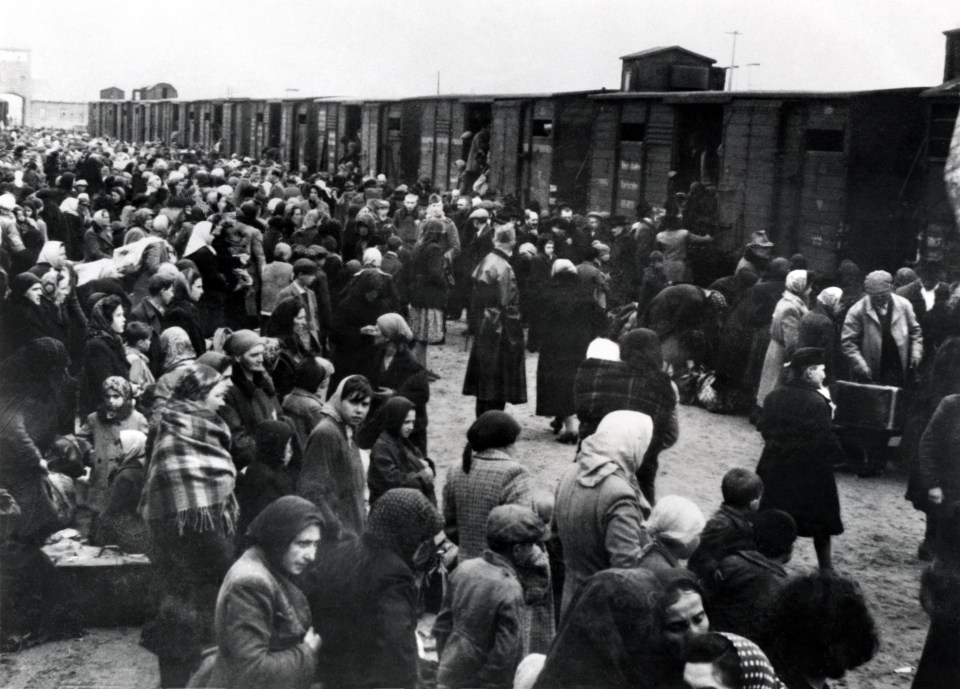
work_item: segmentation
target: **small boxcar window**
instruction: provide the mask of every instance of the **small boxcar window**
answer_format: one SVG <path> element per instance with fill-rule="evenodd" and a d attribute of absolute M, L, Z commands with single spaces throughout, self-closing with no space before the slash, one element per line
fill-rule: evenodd
<path fill-rule="evenodd" d="M 205 122 L 209 122 L 211 118 L 211 113 L 207 112 L 205 112 L 203 116 L 203 119 Z"/>
<path fill-rule="evenodd" d="M 643 142 L 645 138 L 645 123 L 638 123 L 622 122 L 620 125 L 620 140 L 624 142 Z"/>
<path fill-rule="evenodd" d="M 551 120 L 543 119 L 533 119 L 532 136 L 537 137 L 548 137 L 551 135 L 553 126 Z"/>
<path fill-rule="evenodd" d="M 264 121 L 264 113 L 260 112 L 262 113 L 256 113 L 256 116 L 255 121 L 262 124 Z"/>
<path fill-rule="evenodd" d="M 297 116 L 297 123 L 300 125 L 305 125 L 307 121 L 307 117 L 306 113 L 298 113 Z"/>
<path fill-rule="evenodd" d="M 388 131 L 401 131 L 401 117 L 388 117 Z"/>
<path fill-rule="evenodd" d="M 830 152 L 842 153 L 844 150 L 844 130 L 839 130 L 807 129 L 805 132 L 805 146 L 807 151 Z"/>

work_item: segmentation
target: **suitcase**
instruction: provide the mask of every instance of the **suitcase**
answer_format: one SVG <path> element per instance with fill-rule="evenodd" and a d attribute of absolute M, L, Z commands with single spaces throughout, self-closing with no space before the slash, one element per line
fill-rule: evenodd
<path fill-rule="evenodd" d="M 151 564 L 147 556 L 140 554 L 124 554 L 114 547 L 97 547 L 77 543 L 64 547 L 45 546 L 43 550 L 54 563 L 60 584 L 68 594 L 84 625 L 92 627 L 136 626 L 142 625 L 146 618 L 150 601 Z"/>
<path fill-rule="evenodd" d="M 892 432 L 902 431 L 905 415 L 905 405 L 903 401 L 903 389 L 899 387 L 857 383 L 846 381 L 838 381 L 831 392 L 836 408 L 834 420 L 838 425 Z"/>

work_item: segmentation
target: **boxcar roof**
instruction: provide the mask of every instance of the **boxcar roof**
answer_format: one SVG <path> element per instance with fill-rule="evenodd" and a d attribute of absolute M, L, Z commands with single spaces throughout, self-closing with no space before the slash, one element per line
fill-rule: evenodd
<path fill-rule="evenodd" d="M 955 96 L 960 92 L 960 78 L 957 78 L 934 87 L 922 91 L 920 95 L 922 97 Z M 960 29 L 956 29 L 955 31 L 960 31 Z"/>
<path fill-rule="evenodd" d="M 831 99 L 856 97 L 875 94 L 920 92 L 923 87 L 907 87 L 903 88 L 859 91 L 701 91 L 627 92 L 619 91 L 593 94 L 588 96 L 596 99 L 619 100 L 655 99 L 670 103 L 725 103 L 737 99 L 762 99 L 779 100 L 802 99 Z"/>
<path fill-rule="evenodd" d="M 716 63 L 715 59 L 694 52 L 678 45 L 666 46 L 655 47 L 629 54 L 621 57 L 620 60 L 642 58 L 665 52 L 682 52 L 712 64 Z"/>

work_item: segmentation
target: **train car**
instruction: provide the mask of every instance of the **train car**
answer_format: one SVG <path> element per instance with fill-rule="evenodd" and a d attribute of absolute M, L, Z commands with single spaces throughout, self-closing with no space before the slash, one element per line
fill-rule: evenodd
<path fill-rule="evenodd" d="M 813 270 L 832 275 L 840 259 L 855 254 L 868 266 L 898 267 L 909 253 L 913 234 L 908 210 L 918 191 L 910 166 L 923 137 L 917 88 L 853 93 L 752 92 L 668 92 L 620 93 L 591 96 L 600 103 L 593 129 L 593 167 L 589 199 L 590 209 L 632 216 L 640 200 L 662 204 L 669 194 L 688 190 L 693 181 L 716 188 L 722 232 L 716 237 L 720 250 L 731 256 L 743 248 L 753 232 L 764 230 L 777 244 L 777 253 L 803 252 Z"/>

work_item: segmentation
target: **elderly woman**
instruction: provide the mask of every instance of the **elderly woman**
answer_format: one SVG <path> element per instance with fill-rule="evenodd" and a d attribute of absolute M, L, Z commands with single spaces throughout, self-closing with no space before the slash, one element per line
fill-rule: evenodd
<path fill-rule="evenodd" d="M 700 543 L 700 537 L 706 523 L 704 516 L 698 506 L 690 500 L 680 496 L 670 495 L 662 498 L 656 503 L 644 527 L 652 541 L 644 548 L 640 558 L 640 566 L 654 571 L 681 567 L 681 561 L 687 561 Z"/>
<path fill-rule="evenodd" d="M 107 378 L 112 376 L 129 377 L 130 364 L 127 360 L 122 337 L 126 320 L 123 303 L 120 297 L 112 295 L 101 299 L 93 306 L 88 323 L 87 341 L 84 349 L 79 411 L 85 415 L 95 410 L 100 401 L 102 385 Z"/>
<path fill-rule="evenodd" d="M 369 501 L 371 505 L 389 489 L 402 487 L 415 488 L 421 491 L 432 503 L 437 504 L 434 483 L 436 470 L 433 464 L 410 439 L 416 423 L 416 404 L 399 395 L 390 398 L 380 411 L 382 431 L 371 451 L 368 475 Z"/>
<path fill-rule="evenodd" d="M 139 510 L 147 523 L 151 534 L 151 558 L 160 586 L 156 616 L 144 626 L 141 643 L 159 657 L 161 687 L 182 687 L 199 664 L 201 651 L 213 641 L 213 617 L 219 586 L 233 559 L 233 544 L 239 512 L 234 490 L 237 471 L 230 454 L 230 430 L 216 412 L 223 406 L 228 380 L 212 368 L 202 364 L 193 364 L 179 381 L 169 402 L 161 413 Z"/>
<path fill-rule="evenodd" d="M 825 376 L 823 351 L 815 348 L 805 348 L 795 352 L 790 362 L 790 381 L 771 393 L 758 418 L 757 427 L 766 443 L 755 472 L 762 478 L 764 489 L 759 509 L 781 509 L 795 519 L 799 536 L 812 537 L 821 571 L 832 569 L 831 538 L 843 532 L 837 488 L 832 466 L 843 451 L 832 428 L 832 407 L 822 387 Z"/>
<path fill-rule="evenodd" d="M 450 469 L 443 490 L 444 530 L 450 540 L 459 546 L 458 561 L 481 556 L 486 546 L 486 521 L 491 510 L 499 505 L 514 504 L 534 508 L 534 496 L 527 469 L 512 458 L 513 447 L 521 431 L 520 426 L 513 417 L 504 412 L 491 410 L 478 417 L 467 431 L 467 443 L 464 449 L 461 464 Z"/>
<path fill-rule="evenodd" d="M 653 423 L 648 415 L 632 411 L 613 411 L 603 419 L 594 434 L 584 440 L 576 462 L 565 471 L 557 488 L 554 522 L 562 546 L 566 573 L 561 608 L 561 618 L 569 609 L 574 598 L 588 578 L 600 570 L 612 567 L 636 567 L 639 563 L 643 547 L 649 540 L 641 528 L 643 514 L 649 511 L 649 505 L 642 494 L 636 476 L 653 434 Z"/>
<path fill-rule="evenodd" d="M 786 288 L 775 308 L 770 328 L 770 340 L 764 361 L 756 403 L 758 407 L 763 407 L 766 397 L 783 382 L 784 362 L 789 361 L 797 345 L 800 321 L 808 311 L 807 302 L 811 289 L 808 283 L 808 273 L 804 270 L 795 270 L 788 273 L 785 284 Z"/>
<path fill-rule="evenodd" d="M 420 238 L 414 250 L 410 265 L 409 293 L 410 309 L 410 322 L 414 337 L 414 356 L 421 365 L 427 366 L 427 345 L 441 343 L 445 334 L 444 310 L 446 306 L 448 288 L 445 267 L 444 250 L 440 243 L 445 231 L 443 221 L 431 219 L 423 222 L 420 228 Z"/>
<path fill-rule="evenodd" d="M 576 443 L 578 438 L 574 397 L 574 384 L 578 367 L 583 360 L 590 342 L 604 330 L 606 324 L 605 313 L 595 300 L 591 287 L 581 282 L 575 266 L 568 259 L 559 259 L 552 264 L 550 280 L 539 299 L 537 314 L 540 324 L 540 352 L 537 371 L 536 415 L 554 417 L 553 428 L 560 429 L 557 440 L 562 443 Z"/>
<path fill-rule="evenodd" d="M 202 687 L 230 687 L 236 689 L 307 689 L 313 680 L 322 637 L 313 630 L 310 609 L 305 596 L 297 586 L 298 578 L 314 560 L 321 537 L 322 516 L 310 502 L 294 496 L 285 496 L 274 501 L 253 520 L 246 534 L 251 545 L 231 567 L 220 590 L 215 611 L 216 655 L 206 661 L 189 686 Z"/>

